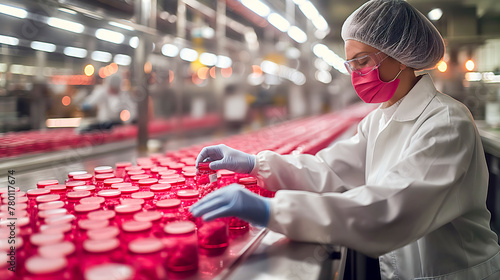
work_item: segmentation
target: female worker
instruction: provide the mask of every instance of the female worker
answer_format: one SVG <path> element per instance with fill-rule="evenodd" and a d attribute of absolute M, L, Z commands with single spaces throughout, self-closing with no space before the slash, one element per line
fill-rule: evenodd
<path fill-rule="evenodd" d="M 195 216 L 202 216 L 207 220 L 225 216 L 237 216 L 280 233 L 298 241 L 341 244 L 372 256 L 378 256 L 382 279 L 500 279 L 500 257 L 497 236 L 489 227 L 490 214 L 486 207 L 488 174 L 481 141 L 469 111 L 460 103 L 436 90 L 429 75 L 415 76 L 415 71 L 432 68 L 444 56 L 444 43 L 439 33 L 423 15 L 403 0 L 373 0 L 364 4 L 347 19 L 342 28 L 342 37 L 345 42 L 346 66 L 351 75 L 354 88 L 363 101 L 382 104 L 359 123 L 357 134 L 313 155 L 280 155 L 266 150 L 252 156 L 223 145 L 207 147 L 202 150 L 196 161 L 211 161 L 211 169 L 228 169 L 257 176 L 261 186 L 278 191 L 273 199 L 256 196 L 237 185 L 221 189 L 207 196 L 190 209 Z"/>

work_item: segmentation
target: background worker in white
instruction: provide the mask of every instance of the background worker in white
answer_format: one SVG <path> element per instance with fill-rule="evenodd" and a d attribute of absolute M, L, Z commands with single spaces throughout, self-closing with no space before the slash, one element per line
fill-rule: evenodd
<path fill-rule="evenodd" d="M 121 123 L 120 114 L 123 110 L 128 110 L 130 114 L 129 122 L 135 119 L 136 115 L 136 108 L 137 106 L 131 97 L 129 93 L 121 90 L 122 79 L 116 74 L 107 78 L 102 86 L 98 86 L 88 97 L 86 97 L 82 104 L 82 110 L 86 111 L 93 107 L 97 107 L 97 113 L 96 117 L 98 122 L 103 123 L 109 122 L 112 123 Z"/>
<path fill-rule="evenodd" d="M 382 104 L 359 123 L 357 134 L 350 139 L 338 142 L 314 155 L 280 155 L 266 150 L 254 156 L 221 145 L 204 148 L 196 161 L 211 161 L 211 169 L 226 169 L 249 173 L 257 177 L 261 186 L 278 191 L 273 199 L 258 197 L 235 185 L 221 189 L 207 196 L 190 209 L 195 216 L 201 216 L 205 219 L 234 215 L 284 234 L 293 240 L 344 245 L 372 256 L 379 256 L 382 279 L 451 279 L 455 280 L 500 279 L 500 257 L 497 236 L 489 227 L 490 214 L 486 207 L 488 175 L 482 144 L 469 111 L 461 103 L 436 90 L 429 75 L 415 76 L 415 70 L 432 68 L 444 56 L 444 43 L 439 33 L 425 17 L 403 0 L 374 0 L 364 4 L 347 19 L 342 29 L 347 61 L 346 66 L 350 73 L 357 93 L 366 102 Z"/>

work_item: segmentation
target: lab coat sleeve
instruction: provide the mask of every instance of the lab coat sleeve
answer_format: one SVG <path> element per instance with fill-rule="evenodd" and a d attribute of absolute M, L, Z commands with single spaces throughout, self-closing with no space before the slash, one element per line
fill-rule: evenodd
<path fill-rule="evenodd" d="M 99 103 L 105 98 L 106 92 L 104 88 L 100 86 L 93 90 L 91 94 L 84 99 L 83 103 L 89 104 L 91 106 L 95 106 Z"/>
<path fill-rule="evenodd" d="M 375 185 L 365 185 L 340 193 L 328 192 L 323 194 L 301 191 L 282 190 L 277 192 L 275 198 L 271 200 L 271 212 L 268 227 L 272 230 L 286 235 L 293 240 L 299 241 L 338 244 L 349 247 L 371 256 L 378 256 L 394 250 L 414 241 L 476 207 L 484 207 L 485 201 L 480 201 L 476 193 L 487 188 L 474 188 L 481 184 L 487 184 L 487 171 L 484 165 L 470 163 L 484 161 L 482 147 L 474 125 L 470 120 L 460 120 L 445 124 L 433 124 L 434 120 L 428 119 L 411 138 L 411 142 L 401 155 L 401 159 L 388 169 L 383 179 Z"/>
<path fill-rule="evenodd" d="M 282 155 L 269 151 L 265 151 L 261 152 L 256 155 L 256 165 L 250 174 L 257 178 L 259 185 L 269 190 L 276 191 L 281 189 L 296 190 L 302 190 L 320 193 L 333 191 L 340 192 L 364 184 L 365 177 L 366 139 L 364 132 L 367 125 L 366 117 L 358 126 L 357 134 L 349 139 L 343 140 L 336 143 L 331 146 L 320 151 L 315 155 L 302 154 L 300 155 Z"/>

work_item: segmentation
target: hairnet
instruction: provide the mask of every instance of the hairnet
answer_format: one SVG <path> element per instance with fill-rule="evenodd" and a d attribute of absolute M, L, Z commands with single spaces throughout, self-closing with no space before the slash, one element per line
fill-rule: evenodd
<path fill-rule="evenodd" d="M 402 0 L 373 0 L 364 4 L 350 15 L 343 24 L 341 34 L 344 41 L 351 39 L 355 40 L 373 47 L 379 50 L 407 66 L 419 70 L 428 69 L 433 67 L 441 60 L 444 55 L 445 48 L 443 40 L 440 34 L 431 22 L 422 14 L 408 3 Z"/>

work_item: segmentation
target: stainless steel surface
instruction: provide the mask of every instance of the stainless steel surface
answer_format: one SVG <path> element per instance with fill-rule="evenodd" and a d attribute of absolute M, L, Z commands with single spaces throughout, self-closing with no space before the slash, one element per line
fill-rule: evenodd
<path fill-rule="evenodd" d="M 280 279 L 292 280 L 335 279 L 341 267 L 345 266 L 345 257 L 340 259 L 331 259 L 332 252 L 340 252 L 342 247 L 319 244 L 295 242 L 291 241 L 284 235 L 270 231 L 268 231 L 256 248 L 244 261 L 243 263 L 234 269 L 226 279 L 238 280 L 243 279 L 251 279 L 256 280 L 271 279 L 275 280 Z"/>

